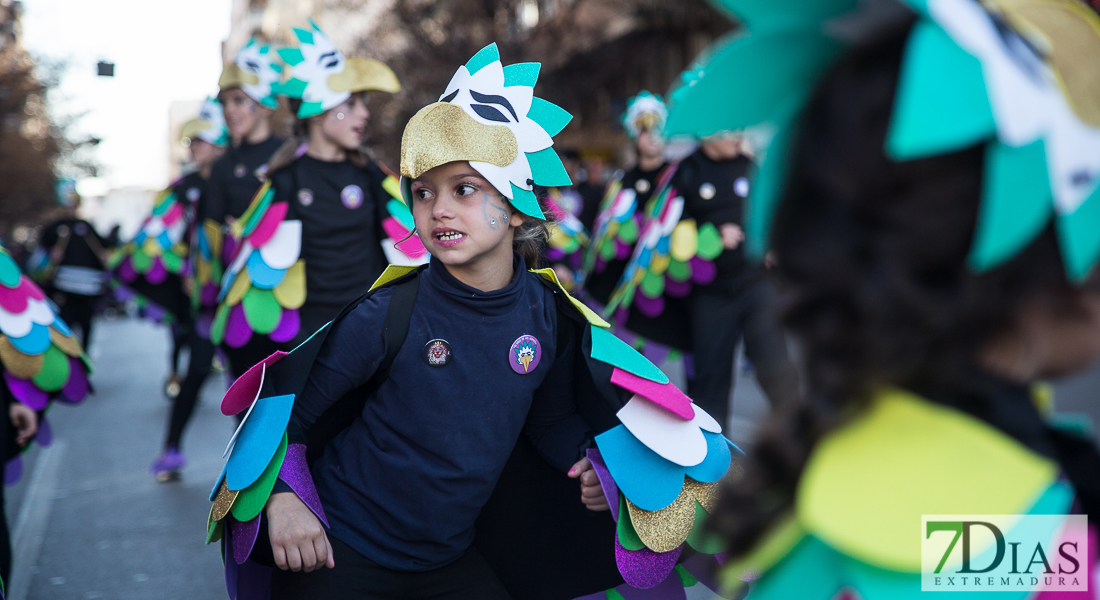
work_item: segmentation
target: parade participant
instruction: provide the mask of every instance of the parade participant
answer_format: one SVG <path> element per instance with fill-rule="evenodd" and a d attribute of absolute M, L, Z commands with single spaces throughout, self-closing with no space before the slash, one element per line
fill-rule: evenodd
<path fill-rule="evenodd" d="M 217 342 L 223 339 L 230 348 L 267 347 L 280 343 L 292 348 L 333 318 L 345 304 L 365 292 L 387 265 L 387 255 L 408 265 L 427 255 L 417 237 L 386 210 L 397 190 L 397 179 L 388 176 L 359 148 L 369 115 L 365 100 L 368 91 L 396 92 L 401 88 L 394 73 L 378 60 L 345 57 L 313 23 L 309 30 L 294 29 L 300 45 L 278 51 L 290 69 L 289 79 L 281 86 L 296 108 L 295 133 L 272 158 L 267 170 L 269 177 L 234 232 L 242 241 L 242 251 L 226 273 L 223 298 L 212 332 Z M 253 364 L 267 355 L 251 355 Z"/>
<path fill-rule="evenodd" d="M 775 132 L 750 200 L 748 245 L 755 258 L 772 250 L 788 298 L 784 320 L 801 343 L 806 365 L 807 399 L 764 425 L 742 485 L 728 488 L 712 525 L 730 542 L 729 583 L 750 572 L 761 576 L 748 595 L 751 599 L 914 598 L 929 584 L 937 591 L 998 591 L 1014 560 L 982 572 L 992 576 L 922 580 L 922 574 L 958 575 L 958 552 L 943 555 L 952 533 L 925 529 L 921 515 L 1088 515 L 1088 528 L 1067 526 L 1061 538 L 1041 525 L 1017 538 L 1015 525 L 1001 523 L 1014 548 L 1023 543 L 1019 568 L 1049 580 L 1044 588 L 1015 587 L 1012 598 L 1100 598 L 1094 584 L 1069 594 L 1035 555 L 1044 547 L 1055 565 L 1057 548 L 1075 557 L 1077 580 L 1095 582 L 1100 456 L 1088 433 L 1059 422 L 1033 391 L 1037 381 L 1082 371 L 1100 355 L 1100 303 L 1095 266 L 1100 249 L 1100 99 L 1090 87 L 1094 72 L 1076 70 L 1076 59 L 1100 49 L 1100 18 L 1077 0 L 985 4 L 963 0 L 905 1 L 907 7 L 824 2 L 810 13 L 801 2 L 724 2 L 749 29 L 688 78 L 693 84 L 675 95 L 669 129 L 699 135 L 766 124 Z M 993 561 L 991 542 L 974 537 L 963 552 Z M 922 541 L 927 535 L 941 566 L 922 567 Z M 848 25 L 843 38 L 831 37 L 825 23 Z"/>
<path fill-rule="evenodd" d="M 61 319 L 80 328 L 82 346 L 88 347 L 96 308 L 107 290 L 109 276 L 104 261 L 107 257 L 104 240 L 90 223 L 78 216 L 79 198 L 75 198 L 70 206 L 64 207 L 62 217 L 46 226 L 39 236 L 39 245 L 35 256 L 31 257 L 32 271 L 36 279 L 43 282 L 53 302 L 59 307 Z"/>
<path fill-rule="evenodd" d="M 19 453 L 26 449 L 32 439 L 43 445 L 49 445 L 53 435 L 44 414 L 53 400 L 74 403 L 82 401 L 89 391 L 88 377 L 90 366 L 79 342 L 61 318 L 54 313 L 45 294 L 22 273 L 5 248 L 0 247 L 0 369 L 3 375 L 0 385 L 0 405 L 5 408 L 4 418 L 0 418 L 0 447 L 6 462 L 4 477 L 4 485 L 14 484 L 20 478 L 23 468 Z M 11 548 L 7 519 L 0 516 L 0 578 L 8 584 L 11 567 Z M 0 486 L 0 506 L 3 505 L 3 486 Z"/>
<path fill-rule="evenodd" d="M 195 304 L 196 270 L 202 258 L 202 249 L 196 247 L 205 243 L 196 239 L 202 229 L 196 217 L 204 212 L 204 198 L 213 165 L 222 154 L 229 141 L 220 105 L 210 97 L 203 103 L 197 118 L 186 123 L 181 130 L 180 139 L 186 143 L 191 155 L 193 170 L 169 187 L 168 195 L 154 210 L 154 214 L 131 244 L 136 250 L 120 263 L 119 276 L 125 282 L 137 278 L 123 276 L 129 273 L 122 268 L 129 260 L 133 274 L 141 271 L 138 267 L 150 260 L 141 256 L 146 248 L 159 249 L 160 256 L 153 255 L 154 267 L 171 253 L 183 267 L 165 265 L 174 278 L 159 278 L 159 285 L 153 282 L 153 267 L 146 270 L 145 279 L 154 286 L 152 293 L 171 294 L 172 310 L 175 316 L 173 372 L 169 377 L 167 395 L 174 400 L 163 450 L 150 469 L 161 482 L 177 479 L 185 461 L 183 454 L 179 452 L 183 432 L 197 402 L 200 389 L 212 370 L 215 349 L 209 338 L 210 316 L 195 312 L 195 307 L 202 308 L 201 296 Z M 188 369 L 181 383 L 179 378 L 178 355 L 183 346 L 189 349 Z M 161 287 L 168 287 L 167 292 L 159 292 Z"/>
<path fill-rule="evenodd" d="M 571 119 L 567 112 L 533 95 L 540 65 L 528 62 L 503 67 L 493 43 L 461 66 L 438 101 L 420 110 L 408 123 L 401 142 L 401 189 L 432 259 L 425 267 L 389 267 L 373 288 L 291 353 L 271 356 L 233 384 L 222 403 L 226 415 L 248 411 L 213 494 L 209 539 L 223 538 L 230 596 L 290 598 L 509 598 L 569 598 L 608 585 L 600 567 L 609 561 L 611 543 L 626 580 L 647 588 L 669 581 L 683 597 L 685 585 L 675 565 L 685 543 L 700 544 L 690 532 L 712 501 L 714 484 L 731 470 L 730 445 L 715 422 L 670 383 L 657 368 L 606 330 L 608 324 L 562 290 L 551 269 L 527 271 L 538 260 L 547 225 L 533 187 L 567 184 L 551 138 Z M 518 439 L 527 441 L 558 484 L 571 484 L 567 502 L 574 522 L 549 522 L 543 483 L 520 491 L 505 469 Z M 600 529 L 606 545 L 563 545 L 584 537 L 587 529 Z M 478 525 L 505 537 L 475 547 L 475 519 Z M 512 503 L 482 509 L 509 484 Z M 517 565 L 512 556 L 490 561 L 487 548 L 532 558 Z M 612 508 L 617 521 L 587 519 L 592 510 Z M 273 572 L 257 563 L 265 559 L 278 568 Z M 563 592 L 578 580 L 581 591 Z"/>

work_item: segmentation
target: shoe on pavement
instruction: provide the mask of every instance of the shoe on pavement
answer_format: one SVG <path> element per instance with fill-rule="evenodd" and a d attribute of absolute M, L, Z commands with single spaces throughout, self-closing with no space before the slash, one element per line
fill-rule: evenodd
<path fill-rule="evenodd" d="M 175 448 L 168 448 L 161 453 L 151 466 L 151 471 L 159 482 L 167 482 L 179 480 L 181 477 L 181 470 L 186 464 L 186 457 Z"/>

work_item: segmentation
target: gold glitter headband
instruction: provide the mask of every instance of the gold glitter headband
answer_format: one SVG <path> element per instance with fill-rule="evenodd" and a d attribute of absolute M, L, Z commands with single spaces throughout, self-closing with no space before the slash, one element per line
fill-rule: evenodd
<path fill-rule="evenodd" d="M 405 128 L 402 138 L 400 164 L 401 175 L 410 179 L 418 177 L 428 170 L 450 162 L 461 161 L 473 161 L 484 162 L 503 167 L 512 163 L 518 155 L 519 147 L 515 136 L 508 127 L 482 124 L 472 118 L 459 106 L 442 101 L 426 106 L 414 115 Z"/>

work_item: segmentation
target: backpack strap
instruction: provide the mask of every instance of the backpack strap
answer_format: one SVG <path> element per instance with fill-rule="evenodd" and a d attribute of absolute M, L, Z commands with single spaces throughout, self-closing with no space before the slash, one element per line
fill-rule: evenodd
<path fill-rule="evenodd" d="M 311 464 L 322 455 L 324 448 L 357 417 L 361 415 L 367 401 L 388 378 L 390 369 L 408 334 L 412 313 L 419 287 L 419 273 L 421 269 L 417 269 L 391 286 L 393 291 L 384 322 L 382 332 L 384 355 L 375 372 L 366 383 L 346 394 L 320 416 L 307 433 L 307 462 Z"/>

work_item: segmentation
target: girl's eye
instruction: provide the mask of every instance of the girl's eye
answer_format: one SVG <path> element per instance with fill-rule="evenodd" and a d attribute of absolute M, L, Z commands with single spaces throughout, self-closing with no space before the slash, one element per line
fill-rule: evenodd
<path fill-rule="evenodd" d="M 420 200 L 426 199 L 431 196 L 431 192 L 426 188 L 415 189 L 412 193 L 414 198 Z"/>
<path fill-rule="evenodd" d="M 475 185 L 467 183 L 458 185 L 457 191 L 459 196 L 466 196 L 477 192 L 479 190 Z"/>

